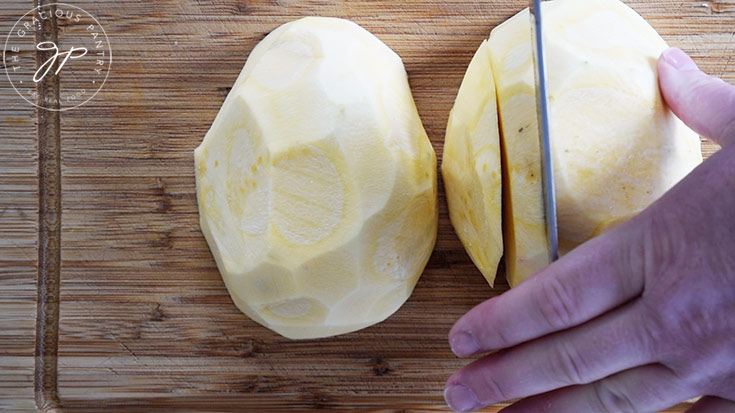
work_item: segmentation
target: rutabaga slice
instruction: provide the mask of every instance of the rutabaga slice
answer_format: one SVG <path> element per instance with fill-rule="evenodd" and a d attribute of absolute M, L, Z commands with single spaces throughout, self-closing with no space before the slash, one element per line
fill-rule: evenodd
<path fill-rule="evenodd" d="M 437 231 L 435 155 L 414 105 L 403 64 L 397 55 L 373 35 L 352 22 L 333 18 L 307 17 L 278 27 L 255 47 L 202 144 L 195 151 L 197 190 L 201 227 L 234 303 L 253 320 L 287 337 L 297 339 L 322 337 L 350 332 L 380 322 L 398 309 L 409 297 L 432 252 Z"/>
<path fill-rule="evenodd" d="M 502 204 L 501 200 L 502 186 L 499 134 L 495 88 L 492 75 L 488 42 L 483 41 L 469 65 L 457 95 L 454 106 L 450 114 L 446 134 L 442 165 L 442 173 L 451 221 L 459 237 L 472 260 L 490 284 L 494 284 L 498 263 L 503 253 L 502 224 Z"/>

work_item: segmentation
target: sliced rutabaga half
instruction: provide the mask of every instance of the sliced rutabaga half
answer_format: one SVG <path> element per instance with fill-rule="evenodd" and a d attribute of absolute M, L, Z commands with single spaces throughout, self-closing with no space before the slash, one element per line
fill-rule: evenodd
<path fill-rule="evenodd" d="M 451 221 L 468 254 L 490 284 L 494 283 L 498 264 L 503 252 L 501 216 L 502 212 L 501 194 L 502 188 L 500 146 L 495 88 L 492 76 L 488 43 L 484 41 L 475 54 L 464 77 L 448 121 L 442 163 L 442 173 Z"/>
<path fill-rule="evenodd" d="M 409 297 L 430 256 L 436 239 L 437 223 L 435 155 L 415 108 L 401 59 L 376 37 L 352 22 L 340 19 L 308 17 L 283 25 L 268 35 L 252 52 L 217 117 L 195 154 L 197 189 L 201 227 L 234 303 L 253 320 L 289 338 L 317 338 L 349 332 L 380 322 L 396 311 Z"/>
<path fill-rule="evenodd" d="M 657 59 L 667 45 L 651 26 L 638 14 L 618 0 L 557 0 L 543 3 L 552 146 L 561 247 L 564 252 L 635 215 L 659 197 L 702 161 L 699 137 L 684 125 L 665 105 L 659 91 L 656 67 Z M 503 142 L 507 162 L 504 173 L 509 185 L 506 195 L 505 246 L 509 283 L 516 285 L 548 264 L 543 220 L 532 52 L 528 9 L 493 29 L 489 40 L 490 52 L 498 98 Z"/>

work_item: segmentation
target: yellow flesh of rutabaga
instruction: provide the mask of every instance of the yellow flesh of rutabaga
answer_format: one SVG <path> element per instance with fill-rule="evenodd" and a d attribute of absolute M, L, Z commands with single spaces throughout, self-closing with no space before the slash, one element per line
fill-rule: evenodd
<path fill-rule="evenodd" d="M 435 154 L 420 121 L 400 58 L 377 38 L 354 23 L 339 19 L 309 17 L 283 25 L 271 33 L 253 50 L 208 133 L 195 152 L 198 197 L 201 226 L 234 303 L 252 319 L 289 338 L 323 337 L 353 331 L 379 322 L 397 310 L 410 295 L 434 247 L 437 228 Z"/>

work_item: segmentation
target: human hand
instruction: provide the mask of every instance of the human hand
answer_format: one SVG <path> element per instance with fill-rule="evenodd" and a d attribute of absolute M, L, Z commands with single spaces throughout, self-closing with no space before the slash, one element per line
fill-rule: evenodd
<path fill-rule="evenodd" d="M 693 413 L 735 412 L 735 87 L 702 73 L 687 55 L 675 48 L 663 53 L 658 66 L 662 94 L 673 111 L 695 131 L 720 143 L 724 147 L 647 209 L 626 223 L 587 242 L 514 289 L 482 303 L 463 316 L 450 330 L 449 343 L 459 357 L 486 352 L 493 352 L 463 368 L 449 378 L 444 392 L 448 405 L 457 411 L 473 410 L 510 399 L 524 398 L 501 412 L 506 413 L 649 412 L 663 409 L 696 396 L 708 394 L 689 410 Z"/>

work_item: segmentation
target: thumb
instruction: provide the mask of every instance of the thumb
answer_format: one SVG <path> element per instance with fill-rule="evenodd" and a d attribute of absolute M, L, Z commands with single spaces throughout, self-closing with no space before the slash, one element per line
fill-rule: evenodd
<path fill-rule="evenodd" d="M 735 87 L 718 78 L 710 76 L 701 71 L 693 60 L 679 48 L 671 48 L 663 52 L 658 63 L 658 68 L 660 87 L 663 96 L 668 105 L 679 118 L 691 128 L 702 136 L 712 139 L 723 146 L 735 143 Z"/>

